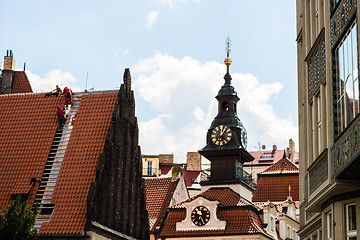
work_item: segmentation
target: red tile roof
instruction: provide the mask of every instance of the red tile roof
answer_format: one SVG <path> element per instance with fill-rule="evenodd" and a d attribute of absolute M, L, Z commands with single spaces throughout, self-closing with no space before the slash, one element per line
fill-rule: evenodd
<path fill-rule="evenodd" d="M 39 179 L 41 178 L 55 133 L 57 124 L 56 106 L 63 104 L 65 100 L 63 96 L 44 98 L 44 94 L 6 94 L 0 96 L 0 177 L 0 209 L 4 208 L 9 202 L 11 193 L 29 193 L 29 204 L 33 203 L 38 183 L 28 189 L 32 178 Z M 43 223 L 39 234 L 82 234 L 85 228 L 86 216 L 86 202 L 90 185 L 95 179 L 97 161 L 104 147 L 105 137 L 111 122 L 111 117 L 117 98 L 117 93 L 96 93 L 88 95 L 83 95 L 79 109 L 73 122 L 73 128 L 69 142 L 56 185 L 52 200 L 56 207 L 49 223 Z"/>
<path fill-rule="evenodd" d="M 274 150 L 276 151 L 271 150 L 267 150 L 261 151 L 253 151 L 249 152 L 254 158 L 254 160 L 250 162 L 244 162 L 244 166 L 251 165 L 270 165 L 282 159 L 284 154 L 284 150 Z M 261 156 L 264 154 L 269 154 L 273 156 L 273 160 L 261 160 Z M 299 156 L 298 158 L 298 152 L 295 152 L 294 155 L 294 162 L 297 163 L 298 163 Z M 286 152 L 287 158 L 289 154 L 287 150 Z"/>
<path fill-rule="evenodd" d="M 57 126 L 56 107 L 65 100 L 60 97 L 51 97 L 44 99 L 44 94 L 5 94 L 0 96 L 0 154 L 0 209 L 2 209 L 10 202 L 10 194 L 24 193 L 28 193 L 30 184 L 32 178 L 40 179 L 42 174 Z"/>
<path fill-rule="evenodd" d="M 274 239 L 270 236 L 263 230 L 261 221 L 257 213 L 247 208 L 239 207 L 218 207 L 217 214 L 218 219 L 226 221 L 227 223 L 225 230 L 196 230 L 180 231 L 176 231 L 176 222 L 180 222 L 186 218 L 186 212 L 185 208 L 177 209 L 170 209 L 169 213 L 163 225 L 162 233 L 160 233 L 160 237 L 187 237 L 194 236 L 192 237 L 209 236 L 234 235 L 238 235 L 259 234 L 266 236 L 270 239 Z"/>
<path fill-rule="evenodd" d="M 271 174 L 278 174 L 299 173 L 299 170 L 297 166 L 288 159 L 287 158 L 283 158 L 277 162 L 260 173 L 259 173 L 260 175 Z"/>
<path fill-rule="evenodd" d="M 218 200 L 222 206 L 248 206 L 250 205 L 256 207 L 252 203 L 243 198 L 237 193 L 228 187 L 213 187 L 198 195 L 199 196 L 204 196 L 211 199 Z"/>
<path fill-rule="evenodd" d="M 33 92 L 31 86 L 27 77 L 26 73 L 22 71 L 14 71 L 14 76 L 12 88 L 12 93 L 31 93 Z"/>
<path fill-rule="evenodd" d="M 279 175 L 258 175 L 260 176 L 257 187 L 253 193 L 252 202 L 262 202 L 271 201 L 275 202 L 280 201 L 284 201 L 289 195 L 289 184 L 291 187 L 291 195 L 294 201 L 299 201 L 299 174 L 283 174 Z"/>
<path fill-rule="evenodd" d="M 97 94 L 83 95 L 81 99 L 80 107 L 76 115 L 76 119 L 74 120 L 72 132 L 59 175 L 53 196 L 53 203 L 56 205 L 50 222 L 43 224 L 40 230 L 40 234 L 81 234 L 85 229 L 87 203 L 86 201 L 91 183 L 95 181 L 96 168 L 99 157 L 104 148 L 106 134 L 111 123 L 111 118 L 115 103 L 117 102 L 117 93 L 107 93 L 103 94 Z"/>
<path fill-rule="evenodd" d="M 165 214 L 166 209 L 169 205 L 174 191 L 178 182 L 179 181 L 172 181 L 172 178 L 155 178 L 151 179 L 145 179 L 146 201 L 146 208 L 148 212 L 150 228 L 150 231 L 154 231 L 156 227 L 161 219 Z"/>

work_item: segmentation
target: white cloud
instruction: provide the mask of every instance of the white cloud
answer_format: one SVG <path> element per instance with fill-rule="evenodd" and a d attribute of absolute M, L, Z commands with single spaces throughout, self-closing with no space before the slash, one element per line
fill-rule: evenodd
<path fill-rule="evenodd" d="M 59 87 L 63 88 L 67 86 L 71 87 L 73 91 L 83 91 L 78 87 L 76 85 L 76 79 L 72 74 L 68 72 L 64 72 L 58 69 L 54 69 L 56 70 L 52 70 L 43 76 L 42 77 L 38 75 L 33 73 L 29 70 L 26 70 L 26 73 L 31 85 L 33 92 L 45 92 L 50 91 L 54 89 L 56 85 L 59 85 Z"/>
<path fill-rule="evenodd" d="M 127 49 L 123 52 L 123 56 L 125 56 L 129 54 L 130 50 L 128 49 Z"/>
<path fill-rule="evenodd" d="M 164 53 L 157 53 L 152 57 L 140 60 L 132 69 L 132 74 L 135 78 L 134 85 L 136 97 L 140 97 L 150 104 L 153 111 L 160 113 L 155 118 L 143 120 L 139 118 L 140 132 L 140 145 L 144 154 L 174 153 L 176 158 L 181 161 L 185 161 L 186 152 L 199 150 L 206 145 L 206 136 L 207 130 L 217 113 L 217 101 L 215 97 L 218 91 L 224 82 L 223 77 L 226 71 L 224 64 L 217 62 L 207 62 L 203 63 L 190 57 L 179 59 Z M 277 144 L 279 149 L 285 147 L 289 138 L 293 139 L 296 144 L 298 137 L 298 132 L 293 119 L 287 118 L 280 118 L 275 112 L 269 101 L 280 95 L 283 85 L 277 82 L 269 84 L 262 84 L 251 73 L 232 73 L 232 83 L 241 99 L 238 103 L 238 115 L 248 132 L 248 151 L 256 150 L 257 141 L 271 149 L 272 144 Z M 284 137 L 284 122 L 285 124 L 285 140 Z"/>
<path fill-rule="evenodd" d="M 159 11 L 151 11 L 147 16 L 147 20 L 145 26 L 145 28 L 149 30 L 152 29 L 153 24 L 156 22 L 158 17 Z"/>
<path fill-rule="evenodd" d="M 194 2 L 198 2 L 201 0 L 158 0 L 159 3 L 160 1 L 160 3 L 168 5 L 170 7 L 174 7 L 175 4 L 180 3 Z"/>

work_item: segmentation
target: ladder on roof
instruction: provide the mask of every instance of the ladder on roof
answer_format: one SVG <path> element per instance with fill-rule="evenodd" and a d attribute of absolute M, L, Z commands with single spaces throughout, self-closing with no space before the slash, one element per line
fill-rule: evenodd
<path fill-rule="evenodd" d="M 52 214 L 56 205 L 52 203 L 52 196 L 55 189 L 56 184 L 60 170 L 65 154 L 71 134 L 73 126 L 72 123 L 79 108 L 81 99 L 81 95 L 74 95 L 72 101 L 73 99 L 73 104 L 65 108 L 66 121 L 62 131 L 56 131 L 51 147 L 45 167 L 42 175 L 40 184 L 36 194 L 34 203 L 39 205 L 39 212 L 36 218 L 36 222 L 34 226 L 39 231 L 43 222 L 49 222 Z"/>

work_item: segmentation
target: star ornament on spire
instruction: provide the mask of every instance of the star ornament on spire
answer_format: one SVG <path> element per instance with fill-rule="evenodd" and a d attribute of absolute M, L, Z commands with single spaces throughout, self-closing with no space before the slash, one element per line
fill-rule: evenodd
<path fill-rule="evenodd" d="M 231 51 L 230 46 L 231 48 L 231 41 L 229 37 L 229 35 L 226 39 L 226 48 L 227 56 L 228 58 Z"/>

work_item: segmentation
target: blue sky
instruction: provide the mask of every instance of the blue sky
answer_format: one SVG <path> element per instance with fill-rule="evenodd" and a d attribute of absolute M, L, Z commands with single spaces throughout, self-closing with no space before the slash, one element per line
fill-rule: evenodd
<path fill-rule="evenodd" d="M 238 114 L 248 132 L 248 151 L 255 150 L 258 143 L 266 145 L 269 150 L 274 143 L 281 149 L 285 147 L 289 138 L 293 138 L 297 145 L 297 89 L 296 58 L 295 1 L 284 0 L 272 1 L 252 1 L 234 0 L 226 1 L 204 0 L 137 0 L 131 1 L 107 0 L 103 1 L 65 0 L 60 1 L 38 0 L 15 0 L 3 2 L 0 11 L 0 55 L 5 55 L 7 49 L 13 50 L 17 68 L 21 68 L 26 61 L 27 72 L 34 90 L 39 92 L 53 89 L 56 83 L 63 87 L 67 85 L 77 90 L 85 90 L 86 75 L 88 71 L 88 88 L 103 89 L 116 89 L 121 84 L 124 68 L 129 67 L 132 75 L 136 99 L 137 114 L 140 128 L 140 142 L 143 154 L 174 153 L 179 162 L 185 156 L 187 151 L 196 151 L 205 145 L 206 131 L 217 112 L 215 96 L 222 83 L 226 68 L 223 63 L 225 56 L 225 38 L 229 35 L 232 41 L 231 56 L 233 63 L 230 69 L 235 87 L 241 100 L 238 105 Z"/>

